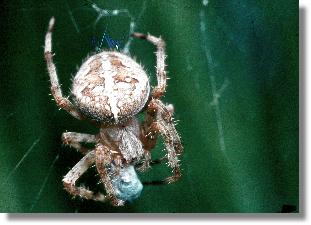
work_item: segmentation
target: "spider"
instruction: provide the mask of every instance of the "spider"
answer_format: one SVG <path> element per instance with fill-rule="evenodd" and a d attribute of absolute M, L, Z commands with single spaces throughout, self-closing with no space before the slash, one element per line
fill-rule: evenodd
<path fill-rule="evenodd" d="M 180 178 L 181 174 L 178 156 L 182 153 L 183 149 L 179 136 L 175 128 L 172 116 L 174 109 L 171 104 L 165 105 L 160 99 L 166 91 L 165 50 L 165 42 L 160 38 L 155 37 L 149 34 L 133 33 L 133 37 L 147 40 L 157 47 L 156 55 L 157 61 L 156 71 L 157 79 L 157 84 L 151 92 L 148 77 L 142 66 L 127 55 L 116 51 L 102 51 L 89 57 L 81 66 L 73 79 L 71 93 L 72 101 L 62 95 L 62 93 L 53 59 L 52 48 L 52 33 L 55 21 L 53 16 L 49 22 L 48 30 L 45 37 L 45 44 L 44 53 L 51 84 L 51 92 L 57 105 L 79 120 L 87 120 L 99 126 L 99 133 L 95 135 L 71 132 L 62 133 L 63 144 L 75 148 L 85 156 L 65 175 L 62 181 L 65 189 L 72 195 L 87 199 L 104 202 L 108 201 L 115 206 L 123 206 L 127 199 L 118 194 L 122 188 L 117 187 L 116 180 L 120 180 L 125 184 L 137 186 L 135 193 L 124 193 L 137 196 L 141 190 L 141 184 L 137 184 L 134 166 L 140 171 L 145 171 L 152 166 L 151 151 L 156 145 L 158 135 L 162 135 L 167 153 L 161 160 L 167 160 L 167 165 L 172 169 L 172 175 L 161 181 L 163 183 L 171 183 L 176 181 Z M 77 180 L 94 164 L 103 185 L 106 193 L 96 193 L 82 186 L 77 186 Z M 139 112 L 145 112 L 144 120 L 140 122 L 136 117 Z M 81 143 L 95 143 L 95 148 L 86 148 Z"/>

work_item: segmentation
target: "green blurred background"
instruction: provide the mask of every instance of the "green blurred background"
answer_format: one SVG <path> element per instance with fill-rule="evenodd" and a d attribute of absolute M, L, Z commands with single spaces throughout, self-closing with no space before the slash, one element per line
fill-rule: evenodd
<path fill-rule="evenodd" d="M 0 63 L 0 212 L 282 212 L 299 212 L 299 122 L 298 31 L 298 2 L 294 0 L 253 1 L 241 0 L 224 0 L 94 1 L 73 0 L 37 1 L 8 0 L 1 3 L 0 26 L 0 50 L 1 54 Z M 49 95 L 49 80 L 43 55 L 44 38 L 50 16 L 55 16 L 56 22 L 53 38 L 53 49 L 59 77 L 64 93 L 69 94 L 70 80 L 86 57 L 96 49 L 92 40 L 100 40 L 105 32 L 112 38 L 125 44 L 129 40 L 130 18 L 124 14 L 109 17 L 101 16 L 92 5 L 102 9 L 127 9 L 132 16 L 136 31 L 163 37 L 167 44 L 167 62 L 170 79 L 164 101 L 174 104 L 176 112 L 175 118 L 180 121 L 177 128 L 181 135 L 185 149 L 182 159 L 183 178 L 175 184 L 159 186 L 145 186 L 141 197 L 133 203 L 121 208 L 115 208 L 107 204 L 72 199 L 63 189 L 61 179 L 81 157 L 76 151 L 61 145 L 60 136 L 66 130 L 71 131 L 95 133 L 96 129 L 87 123 L 76 120 L 64 111 L 59 111 Z M 144 41 L 132 40 L 129 53 L 144 65 L 154 84 L 155 70 L 155 47 Z M 152 170 L 140 175 L 143 181 L 158 179 L 167 175 L 169 170 L 164 164 L 155 166 Z M 163 154 L 163 146 L 160 142 L 152 157 L 156 158 Z M 92 174 L 84 179 L 90 180 Z M 105 41 L 103 47 L 108 48 Z"/>

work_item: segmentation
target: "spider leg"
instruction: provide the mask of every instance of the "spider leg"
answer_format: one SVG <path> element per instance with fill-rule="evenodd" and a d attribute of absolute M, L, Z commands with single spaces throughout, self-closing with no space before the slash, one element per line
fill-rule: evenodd
<path fill-rule="evenodd" d="M 167 153 L 166 157 L 168 161 L 168 165 L 172 168 L 173 176 L 169 177 L 162 181 L 162 183 L 171 183 L 176 181 L 180 178 L 181 174 L 180 170 L 179 165 L 178 155 L 182 153 L 183 149 L 181 143 L 180 138 L 175 128 L 172 117 L 173 109 L 172 105 L 165 106 L 160 100 L 156 99 L 152 99 L 148 105 L 147 114 L 145 120 L 141 126 L 142 134 L 142 142 L 146 151 L 151 151 L 152 148 L 154 148 L 158 135 L 162 136 L 164 140 Z"/>
<path fill-rule="evenodd" d="M 61 108 L 65 110 L 69 113 L 74 117 L 78 119 L 83 119 L 83 117 L 82 116 L 74 106 L 67 98 L 63 97 L 57 74 L 55 65 L 53 61 L 52 46 L 52 33 L 54 25 L 55 20 L 53 16 L 50 20 L 48 30 L 45 37 L 45 50 L 44 48 L 45 59 L 47 63 L 47 67 L 50 78 L 51 84 L 51 92 L 54 97 L 55 100 L 57 105 Z"/>
<path fill-rule="evenodd" d="M 154 109 L 152 104 L 151 103 L 147 104 L 147 109 L 145 119 L 140 125 L 140 139 L 143 145 L 144 152 L 143 157 L 142 163 L 138 165 L 137 169 L 141 172 L 143 172 L 150 168 L 150 164 L 152 164 L 151 154 L 151 150 L 155 148 L 157 141 L 157 135 L 155 132 L 151 132 L 150 127 L 152 123 L 156 120 L 156 106 Z M 153 101 L 153 100 L 154 99 L 150 100 Z"/>
<path fill-rule="evenodd" d="M 152 163 L 151 157 L 150 150 L 154 148 L 156 144 L 157 136 L 155 130 L 149 130 L 149 128 L 154 120 L 155 122 L 157 106 L 152 103 L 155 99 L 159 99 L 165 93 L 166 87 L 166 82 L 167 78 L 165 68 L 165 57 L 166 59 L 165 50 L 165 43 L 160 37 L 156 37 L 149 34 L 133 33 L 132 35 L 137 38 L 144 39 L 152 43 L 157 47 L 156 55 L 157 63 L 156 61 L 157 86 L 153 90 L 151 95 L 152 97 L 150 104 L 148 105 L 148 109 L 149 113 L 147 113 L 146 120 L 142 126 L 142 132 L 141 139 L 145 149 L 144 154 L 144 160 L 142 165 L 138 169 L 142 171 L 146 170 L 150 167 L 150 163 Z M 170 105 L 164 110 L 171 114 L 172 114 L 174 110 L 172 105 Z M 171 126 L 171 133 L 173 132 L 175 136 L 179 138 L 175 129 L 174 126 Z"/>
<path fill-rule="evenodd" d="M 172 138 L 174 148 L 177 154 L 181 154 L 183 151 L 183 146 L 182 146 L 180 138 L 175 128 L 175 126 L 172 115 L 173 115 L 174 109 L 173 104 L 165 105 L 159 100 L 155 99 L 151 102 L 155 105 L 154 106 L 150 108 L 156 107 L 157 117 L 156 115 L 156 120 L 162 122 L 163 126 L 167 128 L 169 136 Z"/>
<path fill-rule="evenodd" d="M 65 175 L 66 176 L 62 179 L 65 190 L 74 196 L 79 196 L 86 199 L 90 199 L 95 201 L 99 201 L 103 202 L 107 200 L 106 196 L 102 194 L 95 194 L 91 191 L 84 187 L 80 187 L 76 186 L 76 182 L 82 174 L 86 172 L 91 165 L 94 164 L 95 160 L 95 151 L 93 150 L 88 153 Z"/>
<path fill-rule="evenodd" d="M 172 171 L 173 175 L 162 181 L 165 183 L 171 183 L 176 181 L 180 178 L 181 174 L 178 157 L 179 150 L 175 146 L 175 137 L 171 136 L 174 134 L 169 130 L 173 128 L 171 128 L 167 126 L 168 125 L 161 122 L 154 122 L 152 125 L 152 129 L 156 132 L 163 136 L 165 142 L 165 146 L 167 153 L 168 164 L 172 169 Z"/>
<path fill-rule="evenodd" d="M 140 172 L 144 172 L 148 169 L 151 168 L 151 165 L 155 165 L 160 164 L 167 159 L 165 158 L 167 157 L 163 157 L 156 159 L 153 160 L 148 158 L 145 155 L 145 159 L 141 162 L 140 161 L 137 165 L 136 163 L 136 169 L 140 171 Z M 150 152 L 148 152 L 149 154 L 150 156 Z"/>
<path fill-rule="evenodd" d="M 158 99 L 165 93 L 166 87 L 166 82 L 167 76 L 166 78 L 165 63 L 165 57 L 166 59 L 165 50 L 165 43 L 160 37 L 156 37 L 149 34 L 145 35 L 145 34 L 138 33 L 134 33 L 131 35 L 137 38 L 144 39 L 145 39 L 153 44 L 157 47 L 156 56 L 157 59 L 156 64 L 156 70 L 158 85 L 153 89 L 152 93 L 152 97 Z"/>
<path fill-rule="evenodd" d="M 62 135 L 62 141 L 64 145 L 67 145 L 76 149 L 83 154 L 89 153 L 90 149 L 87 148 L 81 145 L 81 142 L 88 143 L 96 143 L 96 137 L 95 135 L 87 134 L 72 132 L 64 132 Z"/>
<path fill-rule="evenodd" d="M 149 151 L 145 149 L 144 152 L 142 163 L 138 164 L 137 166 L 137 170 L 141 172 L 144 172 L 150 168 L 152 167 L 150 165 L 154 162 L 151 159 L 151 155 L 150 151 Z"/>
<path fill-rule="evenodd" d="M 107 194 L 107 198 L 109 198 L 114 206 L 120 206 L 124 205 L 125 202 L 117 198 L 115 192 L 109 173 L 108 168 L 110 168 L 113 160 L 110 149 L 106 146 L 100 143 L 96 145 L 95 152 L 95 161 L 97 170 L 104 185 Z"/>

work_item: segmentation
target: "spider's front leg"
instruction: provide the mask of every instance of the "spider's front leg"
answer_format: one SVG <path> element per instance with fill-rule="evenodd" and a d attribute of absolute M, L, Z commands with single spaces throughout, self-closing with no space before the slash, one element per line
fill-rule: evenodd
<path fill-rule="evenodd" d="M 173 129 L 173 127 L 171 127 L 167 124 L 160 122 L 154 122 L 151 127 L 151 131 L 152 130 L 156 133 L 158 133 L 163 136 L 165 143 L 167 154 L 166 156 L 168 161 L 168 165 L 172 168 L 172 171 L 173 175 L 162 181 L 165 183 L 171 183 L 175 182 L 181 177 L 181 173 L 178 156 L 180 153 L 180 147 L 176 148 L 176 145 L 181 146 L 180 142 L 175 140 L 178 139 L 176 135 L 175 137 L 172 136 L 174 132 L 171 132 L 171 129 Z"/>
<path fill-rule="evenodd" d="M 109 198 L 114 206 L 123 206 L 125 202 L 124 201 L 117 198 L 116 195 L 115 190 L 110 177 L 108 169 L 111 168 L 113 160 L 110 149 L 106 146 L 100 143 L 96 145 L 95 153 L 96 157 L 95 155 L 96 160 L 95 161 L 97 170 L 104 185 L 107 194 L 107 198 Z"/>
<path fill-rule="evenodd" d="M 62 141 L 64 145 L 67 145 L 76 149 L 84 155 L 90 151 L 90 149 L 85 147 L 80 144 L 83 143 L 95 143 L 97 142 L 96 137 L 95 135 L 87 134 L 72 132 L 64 132 L 62 135 Z"/>
<path fill-rule="evenodd" d="M 158 159 L 154 160 L 151 159 L 151 151 L 156 145 L 158 135 L 156 131 L 151 129 L 150 128 L 152 123 L 156 121 L 156 118 L 157 106 L 151 102 L 156 100 L 152 100 L 147 106 L 147 112 L 145 120 L 141 125 L 140 128 L 140 139 L 143 145 L 144 151 L 144 155 L 143 162 L 139 165 L 137 169 L 142 172 L 147 171 L 145 170 L 149 169 L 151 164 L 158 164 L 165 160 L 166 158 L 167 157 L 162 157 Z M 172 104 L 171 104 L 164 106 L 170 115 L 173 115 L 174 111 L 174 108 Z"/>
<path fill-rule="evenodd" d="M 172 168 L 173 176 L 169 177 L 161 182 L 167 183 L 171 183 L 176 181 L 180 178 L 181 174 L 180 170 L 179 165 L 178 155 L 182 153 L 183 149 L 181 143 L 180 138 L 174 126 L 172 115 L 173 111 L 172 105 L 165 106 L 160 100 L 156 99 L 152 99 L 148 105 L 146 118 L 142 126 L 142 131 L 144 135 L 142 142 L 144 143 L 144 147 L 148 145 L 147 151 L 151 151 L 151 149 L 155 147 L 156 140 L 159 134 L 162 136 L 164 140 L 167 153 L 166 157 L 168 161 L 168 165 Z"/>
<path fill-rule="evenodd" d="M 50 20 L 48 30 L 45 37 L 45 47 L 44 49 L 45 59 L 47 63 L 48 72 L 50 77 L 51 85 L 51 92 L 54 97 L 55 100 L 57 105 L 65 110 L 73 116 L 78 119 L 83 119 L 83 117 L 80 113 L 74 106 L 67 98 L 63 97 L 60 85 L 59 84 L 58 78 L 55 65 L 53 61 L 52 46 L 52 33 L 54 26 L 55 20 L 53 16 Z"/>
<path fill-rule="evenodd" d="M 84 187 L 82 187 L 76 186 L 76 182 L 88 169 L 95 161 L 95 151 L 93 150 L 88 153 L 70 170 L 65 176 L 62 181 L 63 181 L 64 187 L 71 195 L 75 196 L 79 196 L 86 199 L 90 199 L 95 201 L 99 201 L 103 202 L 107 200 L 107 197 L 102 194 L 95 194 L 91 191 Z"/>

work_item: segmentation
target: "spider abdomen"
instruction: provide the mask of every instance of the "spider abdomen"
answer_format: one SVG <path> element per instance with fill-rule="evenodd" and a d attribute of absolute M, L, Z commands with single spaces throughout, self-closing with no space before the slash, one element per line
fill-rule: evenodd
<path fill-rule="evenodd" d="M 118 52 L 112 52 L 104 51 L 102 52 L 90 57 L 87 61 L 83 63 L 73 80 L 72 93 L 74 101 L 82 113 L 87 117 L 106 124 L 116 124 L 122 122 L 138 113 L 144 106 L 149 96 L 150 87 L 148 77 L 141 66 L 128 56 Z"/>

